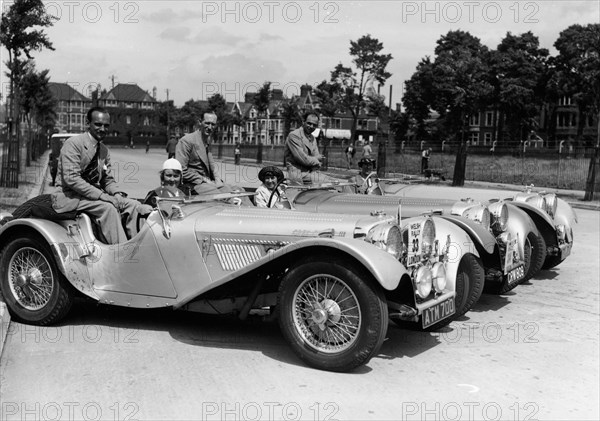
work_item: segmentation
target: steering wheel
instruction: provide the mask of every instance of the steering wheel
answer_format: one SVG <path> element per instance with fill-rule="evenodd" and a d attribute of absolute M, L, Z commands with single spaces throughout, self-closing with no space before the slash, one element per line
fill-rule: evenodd
<path fill-rule="evenodd" d="M 278 188 L 287 180 L 285 178 L 283 179 L 277 183 L 274 189 L 271 193 L 269 199 L 267 203 L 267 207 L 270 208 L 271 208 L 271 204 L 273 199 L 276 192 L 278 192 Z M 284 207 L 288 209 L 291 209 L 291 205 L 288 200 L 287 205 L 284 204 Z"/>

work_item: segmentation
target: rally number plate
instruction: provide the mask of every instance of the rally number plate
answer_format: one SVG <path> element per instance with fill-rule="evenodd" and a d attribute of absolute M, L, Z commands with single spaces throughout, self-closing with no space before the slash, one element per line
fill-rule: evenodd
<path fill-rule="evenodd" d="M 509 271 L 507 275 L 507 280 L 509 284 L 511 284 L 520 280 L 525 276 L 524 270 L 524 266 L 522 265 L 521 265 Z"/>
<path fill-rule="evenodd" d="M 455 313 L 455 305 L 454 296 L 440 302 L 433 306 L 424 310 L 422 314 L 422 323 L 424 329 L 438 322 L 451 316 Z"/>

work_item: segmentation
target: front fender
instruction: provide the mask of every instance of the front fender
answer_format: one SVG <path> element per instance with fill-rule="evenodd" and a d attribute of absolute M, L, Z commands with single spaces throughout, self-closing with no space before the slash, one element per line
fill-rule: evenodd
<path fill-rule="evenodd" d="M 528 203 L 516 201 L 509 199 L 507 202 L 523 210 L 531 219 L 537 228 L 538 232 L 543 236 L 547 246 L 556 246 L 558 242 L 555 225 L 554 222 L 546 212 Z M 558 205 L 560 207 L 560 200 Z"/>
<path fill-rule="evenodd" d="M 11 220 L 0 229 L 0 244 L 4 244 L 9 238 L 18 237 L 31 236 L 36 234 L 42 237 L 50 247 L 53 253 L 58 268 L 65 277 L 77 290 L 90 297 L 97 300 L 99 299 L 93 288 L 86 260 L 82 257 L 85 253 L 82 247 L 82 241 L 75 237 L 69 235 L 63 226 L 55 222 L 43 219 L 29 218 Z M 67 220 L 63 223 L 70 223 Z M 70 221 L 75 225 L 75 221 Z"/>
<path fill-rule="evenodd" d="M 451 215 L 445 215 L 440 217 L 456 225 L 469 234 L 473 242 L 481 252 L 485 252 L 491 255 L 495 253 L 496 244 L 496 240 L 492 234 L 478 223 L 462 217 Z"/>
<path fill-rule="evenodd" d="M 181 307 L 206 292 L 254 270 L 293 253 L 301 251 L 303 256 L 307 256 L 313 251 L 319 257 L 324 257 L 323 248 L 350 256 L 361 264 L 365 269 L 369 271 L 379 284 L 386 290 L 393 290 L 397 288 L 402 277 L 408 274 L 407 269 L 395 258 L 390 254 L 364 241 L 350 238 L 308 238 L 285 246 L 273 251 L 238 271 L 229 273 L 220 278 L 213 279 L 210 285 L 199 288 L 177 302 L 175 308 Z"/>
<path fill-rule="evenodd" d="M 524 250 L 527 237 L 529 233 L 532 233 L 539 237 L 540 233 L 533 221 L 525 211 L 516 206 L 514 202 L 505 202 L 508 210 L 508 216 L 507 231 L 514 237 L 515 235 L 518 239 L 519 252 L 521 256 L 524 256 Z"/>
<path fill-rule="evenodd" d="M 556 225 L 565 225 L 565 233 L 570 233 L 572 239 L 573 226 L 578 222 L 576 213 L 572 207 L 564 200 L 557 197 L 557 208 L 556 213 L 554 219 Z"/>

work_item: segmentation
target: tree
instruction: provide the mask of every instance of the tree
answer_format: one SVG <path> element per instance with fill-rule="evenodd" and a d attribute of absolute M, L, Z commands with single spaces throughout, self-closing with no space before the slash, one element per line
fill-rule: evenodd
<path fill-rule="evenodd" d="M 392 58 L 392 54 L 382 54 L 383 44 L 368 34 L 355 41 L 351 41 L 350 52 L 355 70 L 351 67 L 346 67 L 340 62 L 331 73 L 330 82 L 336 85 L 336 93 L 341 107 L 351 113 L 353 119 L 351 133 L 351 137 L 354 141 L 359 116 L 366 109 L 368 101 L 366 94 L 368 90 L 374 91 L 374 83 L 378 83 L 381 87 L 392 74 L 385 70 L 389 62 Z"/>
<path fill-rule="evenodd" d="M 51 42 L 41 28 L 52 26 L 54 17 L 47 14 L 42 0 L 16 0 L 2 15 L 0 25 L 0 44 L 4 46 L 8 52 L 9 59 L 6 64 L 9 71 L 12 124 L 9 128 L 9 135 L 11 139 L 9 143 L 9 160 L 17 163 L 17 175 L 20 169 L 19 158 L 19 129 L 21 101 L 20 94 L 18 87 L 25 68 L 24 63 L 31 58 L 32 51 L 38 51 L 44 48 L 54 50 Z M 13 173 L 8 184 L 14 187 L 18 187 L 17 176 Z M 6 178 L 4 172 L 0 178 L 0 184 L 5 184 Z"/>
<path fill-rule="evenodd" d="M 579 108 L 579 120 L 576 140 L 581 144 L 584 122 L 589 114 L 597 115 L 598 130 L 594 153 L 590 160 L 584 200 L 594 200 L 594 188 L 596 173 L 596 164 L 598 157 L 600 145 L 600 24 L 590 24 L 583 26 L 577 24 L 569 27 L 560 33 L 559 37 L 554 45 L 559 52 L 557 59 L 557 66 L 562 73 L 568 92 L 572 93 L 573 98 Z"/>
<path fill-rule="evenodd" d="M 216 132 L 217 131 L 216 135 L 219 140 L 220 145 L 222 142 L 223 133 L 226 132 L 232 123 L 232 117 L 227 105 L 225 98 L 221 94 L 217 93 L 208 99 L 208 110 L 216 114 L 218 123 Z"/>
<path fill-rule="evenodd" d="M 508 138 L 514 145 L 527 139 L 529 132 L 534 128 L 531 123 L 539 113 L 539 108 L 542 104 L 544 95 L 544 73 L 547 68 L 546 64 L 548 55 L 548 49 L 539 48 L 539 39 L 530 32 L 519 35 L 513 35 L 509 32 L 494 51 L 490 55 L 490 68 L 491 80 L 496 82 L 493 96 L 502 116 L 501 122 L 505 121 Z"/>
<path fill-rule="evenodd" d="M 426 135 L 425 124 L 425 120 L 429 118 L 430 112 L 430 106 L 433 102 L 433 64 L 427 55 L 417 66 L 416 71 L 406 83 L 402 101 L 406 109 L 406 113 L 414 120 L 416 127 L 416 135 L 418 139 L 423 139 Z"/>
<path fill-rule="evenodd" d="M 26 165 L 29 166 L 31 160 L 36 158 L 37 150 L 33 143 L 33 138 L 32 123 L 34 122 L 41 127 L 48 128 L 49 125 L 54 123 L 57 115 L 55 110 L 57 103 L 52 94 L 49 87 L 49 70 L 44 70 L 41 72 L 36 72 L 34 62 L 29 60 L 27 71 L 21 79 L 19 86 L 22 96 L 21 106 L 28 126 L 28 137 L 26 141 L 27 148 L 26 161 Z"/>
<path fill-rule="evenodd" d="M 435 60 L 431 65 L 428 59 L 422 61 L 418 76 L 411 80 L 411 98 L 410 110 L 416 113 L 414 117 L 422 120 L 425 113 L 429 114 L 429 109 L 437 111 L 446 132 L 458 139 L 458 144 L 453 182 L 454 186 L 464 186 L 467 153 L 465 136 L 464 132 L 466 123 L 470 115 L 479 111 L 492 91 L 492 85 L 487 81 L 488 73 L 487 61 L 488 55 L 488 49 L 481 44 L 480 40 L 469 33 L 460 30 L 449 32 L 438 40 L 435 50 Z"/>
<path fill-rule="evenodd" d="M 283 122 L 283 136 L 285 140 L 287 137 L 291 131 L 293 126 L 302 124 L 302 117 L 300 108 L 298 104 L 298 100 L 297 96 L 287 100 L 282 103 L 282 108 L 281 115 Z"/>
<path fill-rule="evenodd" d="M 269 128 L 269 107 L 271 99 L 271 90 L 270 88 L 271 82 L 264 82 L 263 86 L 259 90 L 253 97 L 253 104 L 257 111 L 259 134 L 257 141 L 258 145 L 257 154 L 257 163 L 262 164 L 262 141 L 261 134 L 264 128 L 266 135 L 267 143 L 270 143 Z"/>
<path fill-rule="evenodd" d="M 576 140 L 579 145 L 583 144 L 582 137 L 585 119 L 591 115 L 599 115 L 600 109 L 600 24 L 589 24 L 585 26 L 575 24 L 562 31 L 554 44 L 559 53 L 556 59 L 558 69 L 562 75 L 566 90 L 577 104 L 579 112 L 579 117 Z"/>

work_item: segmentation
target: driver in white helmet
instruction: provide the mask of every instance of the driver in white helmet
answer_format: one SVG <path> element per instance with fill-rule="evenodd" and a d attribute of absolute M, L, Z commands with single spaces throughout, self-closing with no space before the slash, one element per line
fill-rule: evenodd
<path fill-rule="evenodd" d="M 161 172 L 159 172 L 161 185 L 155 189 L 150 191 L 144 200 L 144 204 L 148 204 L 156 208 L 156 197 L 166 198 L 179 197 L 184 197 L 185 193 L 180 188 L 182 181 L 182 165 L 176 158 L 171 158 L 164 161 Z"/>

